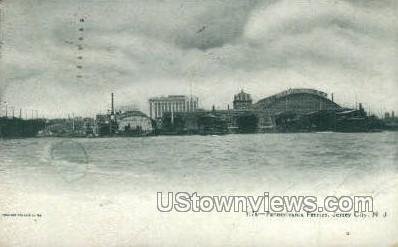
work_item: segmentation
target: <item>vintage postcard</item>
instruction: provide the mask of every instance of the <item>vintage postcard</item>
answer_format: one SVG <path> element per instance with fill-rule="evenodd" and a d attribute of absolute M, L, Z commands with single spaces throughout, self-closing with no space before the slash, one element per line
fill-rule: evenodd
<path fill-rule="evenodd" d="M 393 0 L 16 0 L 0 0 L 0 247 L 35 246 L 39 247 L 213 246 L 398 246 L 398 1 Z"/>

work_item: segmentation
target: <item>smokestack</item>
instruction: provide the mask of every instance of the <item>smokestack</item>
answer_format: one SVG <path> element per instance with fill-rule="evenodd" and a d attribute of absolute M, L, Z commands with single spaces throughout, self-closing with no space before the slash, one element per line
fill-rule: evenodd
<path fill-rule="evenodd" d="M 331 97 L 332 102 L 334 102 L 334 92 L 333 94 L 332 92 Z"/>

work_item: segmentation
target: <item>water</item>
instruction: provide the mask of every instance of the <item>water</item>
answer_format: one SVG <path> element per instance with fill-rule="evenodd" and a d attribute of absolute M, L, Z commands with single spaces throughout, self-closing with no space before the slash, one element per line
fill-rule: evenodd
<path fill-rule="evenodd" d="M 44 214 L 40 220 L 0 218 L 0 223 L 6 225 L 5 230 L 0 230 L 0 242 L 25 245 L 20 239 L 29 239 L 33 245 L 58 246 L 82 245 L 97 246 L 158 245 L 173 245 L 180 243 L 175 237 L 182 239 L 189 245 L 200 245 L 210 240 L 214 245 L 235 244 L 255 245 L 266 242 L 275 244 L 308 243 L 314 245 L 337 242 L 343 244 L 379 243 L 388 245 L 393 236 L 398 234 L 398 196 L 398 132 L 377 133 L 322 133 L 207 136 L 166 136 L 138 138 L 70 139 L 47 138 L 0 140 L 0 184 L 1 212 L 38 212 Z M 199 213 L 159 213 L 156 208 L 156 191 L 183 191 L 217 195 L 260 195 L 264 192 L 286 195 L 344 195 L 372 194 L 376 208 L 392 215 L 384 219 L 372 220 L 349 219 L 340 221 L 316 219 L 258 219 L 248 218 L 241 214 Z M 24 227 L 16 232 L 12 238 L 7 235 L 18 227 Z M 277 237 L 282 230 L 286 234 L 285 238 Z M 345 235 L 346 231 L 353 232 L 350 236 Z"/>

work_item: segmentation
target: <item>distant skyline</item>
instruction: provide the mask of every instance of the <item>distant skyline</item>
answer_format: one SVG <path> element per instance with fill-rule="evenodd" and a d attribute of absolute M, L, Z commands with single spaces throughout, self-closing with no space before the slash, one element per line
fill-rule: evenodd
<path fill-rule="evenodd" d="M 148 99 L 154 96 L 174 94 L 190 95 L 192 85 L 192 93 L 200 98 L 201 107 L 209 108 L 213 105 L 226 108 L 233 101 L 233 95 L 243 89 L 252 95 L 255 101 L 290 88 L 313 88 L 334 95 L 335 102 L 347 106 L 353 106 L 355 101 L 363 103 L 366 109 L 370 106 L 373 112 L 398 110 L 398 1 L 390 0 L 345 0 L 323 1 L 299 0 L 295 1 L 279 0 L 223 0 L 191 1 L 155 0 L 142 1 L 134 0 L 101 1 L 97 0 L 82 1 L 76 0 L 2 0 L 1 7 L 0 38 L 2 42 L 0 64 L 0 97 L 18 109 L 36 109 L 48 117 L 64 117 L 68 114 L 91 115 L 109 108 L 111 91 L 116 94 L 116 105 L 134 105 L 148 114 Z"/>

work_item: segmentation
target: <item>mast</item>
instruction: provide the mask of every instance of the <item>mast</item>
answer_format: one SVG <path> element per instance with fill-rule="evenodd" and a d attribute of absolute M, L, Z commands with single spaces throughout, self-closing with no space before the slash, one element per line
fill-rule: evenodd
<path fill-rule="evenodd" d="M 72 115 L 72 130 L 75 131 L 75 117 L 73 112 Z"/>
<path fill-rule="evenodd" d="M 111 96 L 111 114 L 113 117 L 114 113 L 114 94 L 112 91 Z"/>

